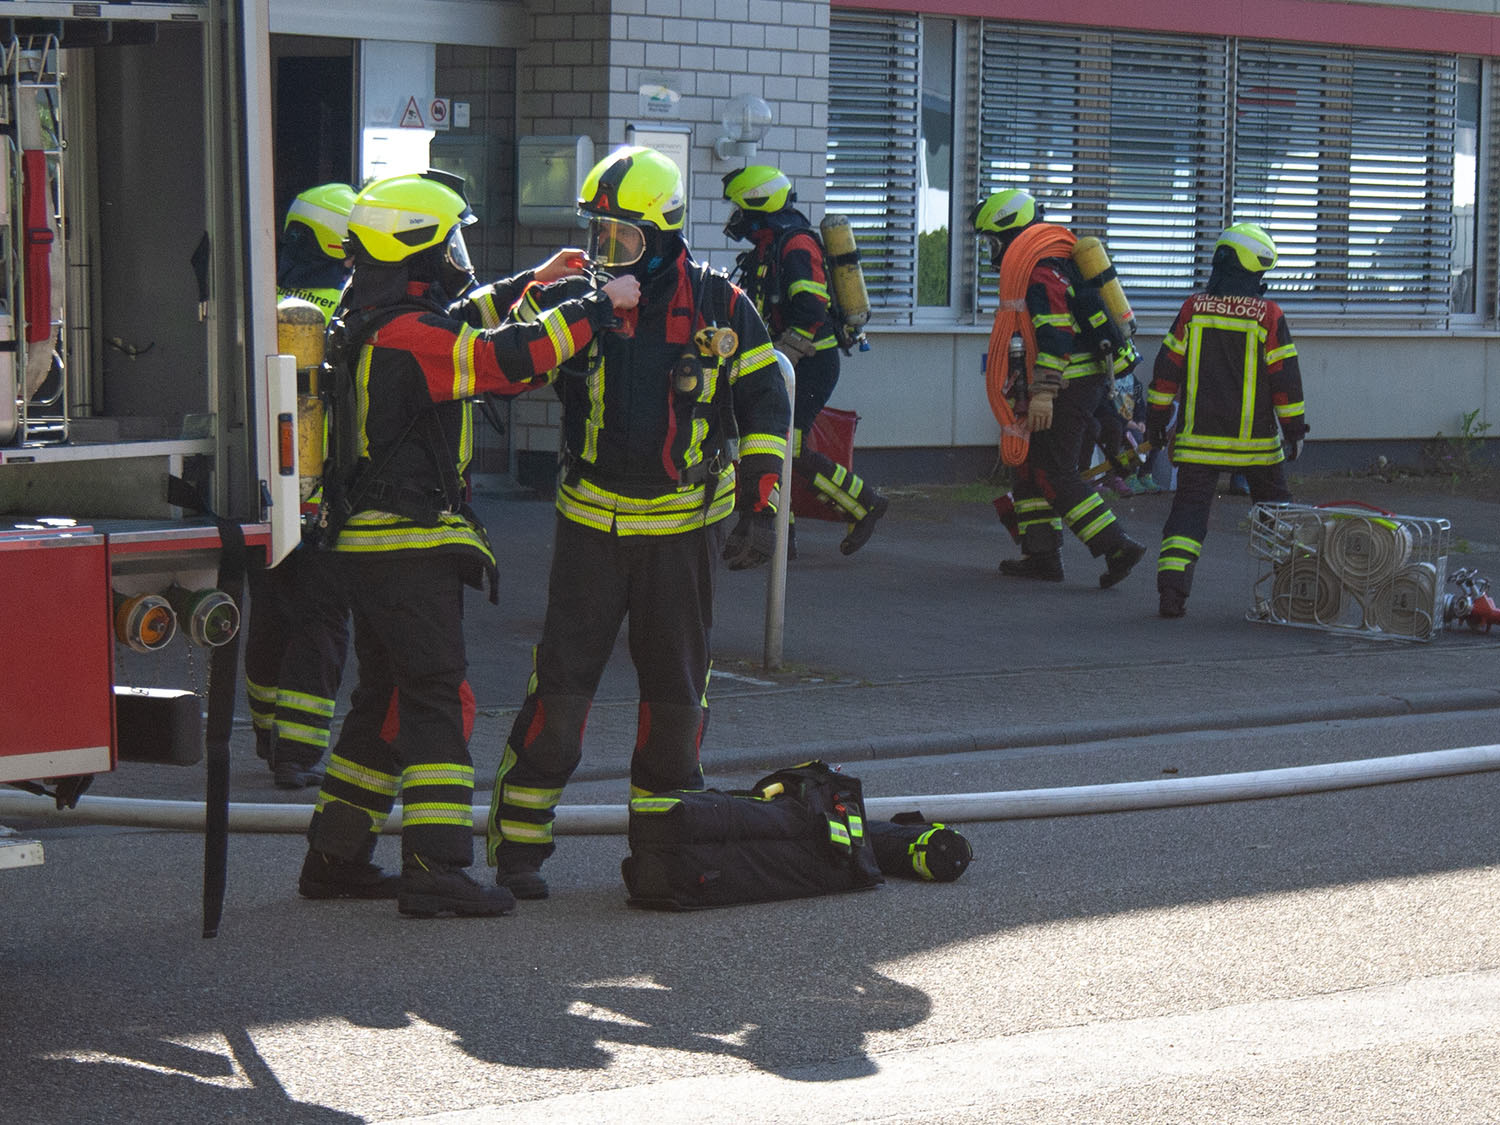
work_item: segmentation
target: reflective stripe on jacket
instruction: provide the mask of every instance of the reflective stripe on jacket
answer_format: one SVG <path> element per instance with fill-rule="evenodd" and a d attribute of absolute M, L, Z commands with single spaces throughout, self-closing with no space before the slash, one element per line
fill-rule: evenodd
<path fill-rule="evenodd" d="M 776 466 L 785 455 L 790 412 L 785 386 L 765 325 L 743 292 L 723 275 L 683 255 L 674 265 L 644 282 L 639 306 L 622 314 L 620 330 L 603 334 L 584 356 L 565 366 L 554 384 L 563 404 L 564 457 L 557 497 L 558 512 L 578 524 L 623 535 L 670 535 L 718 522 L 735 510 L 737 481 L 733 456 L 771 455 Z M 708 324 L 734 329 L 736 350 L 723 359 L 702 355 L 692 336 Z M 572 280 L 526 293 L 527 315 L 544 315 L 548 304 L 587 283 Z M 694 390 L 677 389 L 672 371 L 685 354 L 701 360 Z"/>

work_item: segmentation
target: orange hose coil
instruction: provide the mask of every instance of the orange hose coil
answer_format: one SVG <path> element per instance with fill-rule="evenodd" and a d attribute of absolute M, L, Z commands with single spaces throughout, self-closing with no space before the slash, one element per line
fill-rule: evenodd
<path fill-rule="evenodd" d="M 1025 462 L 1030 440 L 1023 417 L 1018 419 L 1013 403 L 1004 393 L 1007 371 L 1008 347 L 1013 335 L 1019 331 L 1025 344 L 1025 364 L 1028 381 L 1036 353 L 1034 330 L 1025 303 L 1026 290 L 1032 273 L 1039 261 L 1048 258 L 1068 258 L 1077 237 L 1061 226 L 1038 222 L 1023 230 L 1008 247 L 1002 260 L 998 291 L 1000 304 L 996 311 L 989 341 L 985 374 L 987 392 L 992 410 L 1001 427 L 1000 450 L 1004 464 L 1016 466 Z"/>

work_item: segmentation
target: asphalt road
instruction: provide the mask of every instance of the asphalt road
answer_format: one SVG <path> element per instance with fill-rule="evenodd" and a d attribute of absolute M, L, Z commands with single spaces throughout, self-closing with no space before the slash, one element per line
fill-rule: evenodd
<path fill-rule="evenodd" d="M 219 938 L 197 937 L 199 843 L 191 834 L 106 828 L 43 828 L 47 865 L 4 873 L 0 1117 L 25 1122 L 406 1120 L 655 1122 L 822 1121 L 1490 1121 L 1500 1100 L 1500 839 L 1495 831 L 1500 775 L 1486 773 L 1396 785 L 1199 807 L 963 825 L 977 860 L 955 885 L 897 882 L 853 895 L 676 915 L 630 910 L 616 873 L 625 845 L 618 837 L 568 836 L 549 869 L 555 896 L 493 921 L 402 920 L 388 904 L 311 904 L 289 893 L 302 842 L 285 836 L 237 836 L 231 853 L 231 898 Z M 1255 763 L 1329 761 L 1474 744 L 1494 731 L 1490 713 L 1293 724 L 1267 732 L 1219 732 L 871 762 L 859 770 L 868 795 L 1029 789 L 1082 769 L 1095 776 L 1234 771 Z M 584 782 L 577 798 L 605 799 L 606 782 Z"/>
<path fill-rule="evenodd" d="M 223 928 L 211 942 L 199 937 L 202 840 L 194 833 L 9 819 L 45 844 L 45 866 L 0 872 L 0 1120 L 21 1122 L 586 1121 L 1494 1121 L 1500 1100 L 1499 774 L 1486 772 L 1384 786 L 1192 807 L 962 824 L 977 861 L 955 885 L 896 882 L 854 895 L 673 915 L 630 910 L 617 872 L 626 844 L 619 836 L 566 836 L 548 870 L 554 897 L 497 920 L 403 920 L 388 903 L 306 903 L 293 890 L 304 843 L 295 835 L 235 835 Z M 1070 543 L 1066 583 L 1039 588 L 1001 580 L 993 563 L 1010 550 L 984 503 L 905 494 L 868 548 L 850 560 L 837 555 L 837 526 L 806 524 L 790 580 L 785 663 L 768 669 L 761 659 L 765 577 L 727 574 L 721 583 L 713 721 L 703 755 L 711 784 L 734 786 L 807 755 L 841 763 L 874 798 L 993 792 L 1204 776 L 1497 743 L 1500 640 L 1458 631 L 1421 644 L 1249 623 L 1243 503 L 1221 502 L 1187 619 L 1160 621 L 1148 572 L 1100 592 L 1094 563 Z M 482 780 L 497 761 L 539 625 L 550 514 L 541 502 L 493 498 L 486 511 L 512 581 L 498 610 L 474 600 L 467 624 L 480 717 L 472 747 Z M 635 714 L 630 668 L 617 657 L 602 686 L 568 804 L 621 803 Z M 1500 566 L 1500 506 L 1479 499 L 1365 493 L 1391 509 L 1452 518 L 1451 565 Z M 202 800 L 202 770 L 126 765 L 95 783 L 97 794 Z M 234 800 L 306 803 L 312 794 L 274 791 L 241 723 L 235 732 Z M 1153 539 L 1170 498 L 1145 496 L 1119 506 L 1142 539 Z"/>

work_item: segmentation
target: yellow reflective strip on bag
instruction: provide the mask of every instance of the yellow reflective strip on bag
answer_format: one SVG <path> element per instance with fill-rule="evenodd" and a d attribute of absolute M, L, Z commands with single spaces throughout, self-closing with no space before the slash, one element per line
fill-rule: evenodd
<path fill-rule="evenodd" d="M 630 811 L 645 814 L 658 814 L 668 812 L 682 803 L 680 798 L 655 796 L 633 797 L 629 803 Z"/>

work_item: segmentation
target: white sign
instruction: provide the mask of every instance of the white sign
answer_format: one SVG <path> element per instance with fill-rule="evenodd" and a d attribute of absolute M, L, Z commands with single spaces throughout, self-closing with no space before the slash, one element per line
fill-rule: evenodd
<path fill-rule="evenodd" d="M 450 127 L 450 100 L 445 98 L 433 98 L 428 107 L 428 119 L 433 129 L 440 131 L 447 131 Z"/>
<path fill-rule="evenodd" d="M 664 81 L 644 81 L 638 88 L 640 113 L 644 116 L 655 118 L 675 118 L 679 116 L 679 105 L 682 94 Z"/>
<path fill-rule="evenodd" d="M 415 94 L 408 97 L 406 106 L 400 117 L 398 124 L 400 128 L 408 128 L 423 129 L 427 127 L 424 121 Z"/>
<path fill-rule="evenodd" d="M 452 123 L 454 128 L 466 129 L 470 127 L 470 102 L 454 102 L 452 108 Z"/>

